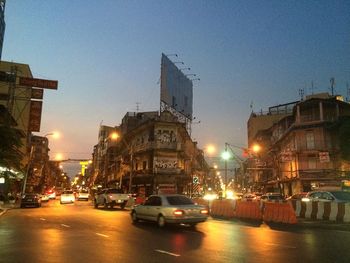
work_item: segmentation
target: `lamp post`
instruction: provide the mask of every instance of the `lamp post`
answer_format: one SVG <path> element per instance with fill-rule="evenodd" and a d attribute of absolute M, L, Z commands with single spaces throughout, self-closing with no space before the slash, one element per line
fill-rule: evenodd
<path fill-rule="evenodd" d="M 225 164 L 224 170 L 225 174 L 224 172 L 224 186 L 225 190 L 224 188 L 225 193 L 224 195 L 226 196 L 227 180 L 227 162 L 230 158 L 231 156 L 229 152 L 226 150 L 228 149 L 227 146 L 228 146 L 226 142 L 225 144 L 225 150 L 222 154 L 222 158 L 224 159 L 224 166 Z"/>
<path fill-rule="evenodd" d="M 231 147 L 237 148 L 242 150 L 250 155 L 257 155 L 261 150 L 261 146 L 258 144 L 254 144 L 249 148 L 242 147 L 234 145 L 229 143 L 225 143 L 225 153 L 226 153 L 228 148 L 231 150 L 232 154 L 236 157 L 236 161 L 238 162 L 242 169 L 242 189 L 244 189 L 245 185 L 245 176 L 244 161 L 234 153 L 233 149 Z M 225 185 L 226 183 L 226 178 L 225 180 Z M 226 162 L 225 163 L 226 165 Z"/>

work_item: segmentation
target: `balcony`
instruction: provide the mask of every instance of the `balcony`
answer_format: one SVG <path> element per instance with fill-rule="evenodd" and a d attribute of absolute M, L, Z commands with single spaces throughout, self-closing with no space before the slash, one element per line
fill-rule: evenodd
<path fill-rule="evenodd" d="M 152 142 L 147 142 L 139 145 L 133 146 L 133 151 L 136 152 L 146 151 L 151 150 L 157 149 L 164 150 L 162 149 L 178 151 L 182 149 L 182 147 L 181 143 L 177 142 L 168 142 L 150 141 Z"/>

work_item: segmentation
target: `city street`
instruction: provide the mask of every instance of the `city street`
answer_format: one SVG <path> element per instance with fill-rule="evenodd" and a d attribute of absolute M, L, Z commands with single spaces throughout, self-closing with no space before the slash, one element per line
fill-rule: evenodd
<path fill-rule="evenodd" d="M 0 262 L 302 262 L 347 262 L 350 255 L 348 248 L 350 240 L 350 232 L 344 231 L 321 229 L 310 229 L 286 226 L 275 228 L 265 225 L 257 225 L 240 222 L 210 219 L 194 229 L 184 226 L 172 226 L 161 229 L 154 224 L 141 222 L 136 225 L 131 224 L 129 210 L 109 209 L 94 209 L 91 202 L 85 202 L 81 201 L 74 204 L 60 205 L 58 200 L 43 203 L 42 208 L 11 209 L 0 217 Z"/>

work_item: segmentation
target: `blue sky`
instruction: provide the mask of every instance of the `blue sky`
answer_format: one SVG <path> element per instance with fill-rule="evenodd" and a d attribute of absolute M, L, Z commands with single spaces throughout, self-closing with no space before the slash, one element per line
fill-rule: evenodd
<path fill-rule="evenodd" d="M 251 111 L 250 106 L 252 101 L 254 112 L 274 105 L 298 100 L 298 89 L 305 88 L 305 93 L 309 94 L 312 80 L 316 88 L 315 92 L 329 92 L 329 79 L 335 76 L 337 93 L 346 96 L 346 83 L 350 81 L 350 1 L 175 1 L 165 0 L 135 1 L 93 0 L 7 1 L 5 14 L 6 28 L 2 59 L 29 64 L 34 77 L 59 80 L 58 91 L 45 90 L 41 135 L 57 129 L 62 133 L 62 139 L 50 142 L 52 155 L 57 152 L 62 152 L 66 158 L 89 158 L 96 143 L 99 124 L 118 125 L 126 112 L 136 110 L 136 102 L 140 102 L 140 111 L 159 110 L 159 85 L 161 53 L 179 55 L 178 61 L 183 61 L 202 80 L 194 82 L 194 115 L 201 123 L 193 125 L 193 137 L 202 148 L 210 142 L 223 150 L 225 141 L 242 146 L 247 144 L 246 125 Z"/>

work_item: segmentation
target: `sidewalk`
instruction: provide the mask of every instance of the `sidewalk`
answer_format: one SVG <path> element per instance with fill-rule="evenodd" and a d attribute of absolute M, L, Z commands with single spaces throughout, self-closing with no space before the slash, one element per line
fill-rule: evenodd
<path fill-rule="evenodd" d="M 0 216 L 4 214 L 9 209 L 18 208 L 18 203 L 8 203 L 0 202 Z"/>

